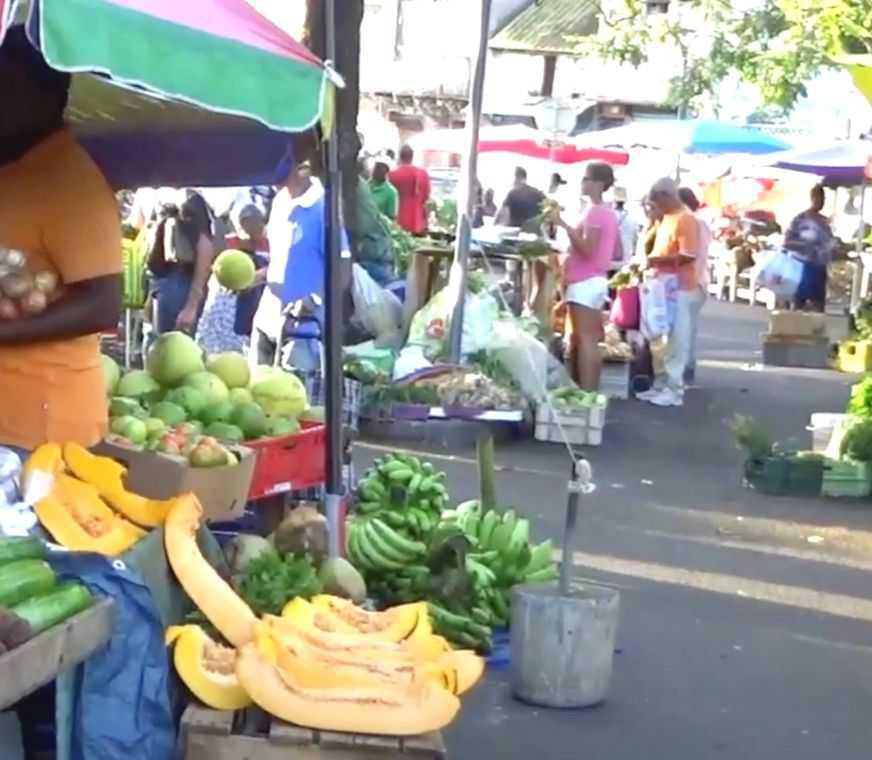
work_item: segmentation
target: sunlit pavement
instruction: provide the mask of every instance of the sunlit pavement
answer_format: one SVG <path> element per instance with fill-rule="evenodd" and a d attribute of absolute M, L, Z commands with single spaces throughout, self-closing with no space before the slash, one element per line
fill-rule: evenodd
<path fill-rule="evenodd" d="M 573 561 L 577 577 L 615 586 L 621 591 L 621 616 L 611 693 L 605 705 L 585 711 L 548 710 L 521 705 L 511 698 L 507 670 L 490 670 L 487 681 L 465 700 L 462 716 L 446 734 L 451 759 L 601 758 L 605 759 L 810 758 L 869 759 L 872 732 L 872 503 L 765 497 L 741 488 L 740 459 L 725 423 L 736 413 L 751 414 L 765 422 L 780 441 L 808 448 L 807 422 L 812 411 L 842 411 L 851 379 L 831 372 L 760 369 L 759 334 L 766 328 L 764 311 L 710 302 L 704 314 L 698 388 L 689 391 L 683 409 L 659 409 L 633 401 L 612 406 L 603 447 L 588 450 L 598 488 L 583 504 Z M 498 449 L 500 498 L 533 518 L 536 537 L 559 537 L 566 503 L 567 456 L 559 445 L 522 441 Z M 477 478 L 471 451 L 440 452 L 457 500 L 476 496 Z M 376 451 L 361 444 L 355 458 L 361 468 Z"/>

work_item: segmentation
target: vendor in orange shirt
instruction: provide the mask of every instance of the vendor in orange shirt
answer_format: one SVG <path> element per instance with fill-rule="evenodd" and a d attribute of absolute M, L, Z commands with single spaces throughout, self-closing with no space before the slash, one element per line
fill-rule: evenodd
<path fill-rule="evenodd" d="M 699 246 L 699 227 L 695 216 L 681 203 L 678 184 L 668 177 L 656 181 L 649 194 L 650 203 L 662 214 L 653 244 L 653 249 L 647 260 L 648 265 L 662 275 L 677 275 L 678 283 L 674 319 L 668 336 L 663 375 L 655 379 L 654 387 L 649 391 L 636 396 L 660 407 L 679 407 L 683 405 L 684 375 L 690 356 L 693 337 L 693 312 L 701 297 L 696 266 L 696 257 Z"/>
<path fill-rule="evenodd" d="M 0 444 L 27 451 L 47 441 L 75 441 L 90 447 L 105 434 L 107 413 L 98 333 L 116 328 L 121 310 L 121 246 L 119 216 L 115 198 L 103 175 L 62 123 L 70 84 L 69 76 L 51 69 L 27 40 L 21 27 L 12 27 L 0 48 L 0 227 L 0 248 L 20 251 L 27 255 L 30 271 L 55 271 L 63 288 L 62 295 L 39 314 L 0 322 Z"/>

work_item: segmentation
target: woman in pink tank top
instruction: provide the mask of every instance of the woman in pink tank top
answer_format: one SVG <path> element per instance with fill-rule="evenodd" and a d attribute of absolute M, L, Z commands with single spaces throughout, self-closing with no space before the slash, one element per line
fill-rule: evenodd
<path fill-rule="evenodd" d="M 566 231 L 570 241 L 570 251 L 564 266 L 565 299 L 572 324 L 571 371 L 579 385 L 586 390 L 595 391 L 599 389 L 601 366 L 599 343 L 603 338 L 603 310 L 608 297 L 607 271 L 616 253 L 616 246 L 620 245 L 619 222 L 614 210 L 603 203 L 602 196 L 614 183 L 614 175 L 611 166 L 603 163 L 590 163 L 586 169 L 581 189 L 582 194 L 590 203 L 578 227 L 572 227 L 561 218 L 558 225 Z"/>

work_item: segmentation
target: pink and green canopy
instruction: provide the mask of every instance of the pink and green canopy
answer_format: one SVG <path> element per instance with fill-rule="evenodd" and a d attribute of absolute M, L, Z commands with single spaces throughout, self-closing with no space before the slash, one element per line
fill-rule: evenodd
<path fill-rule="evenodd" d="M 28 37 L 52 67 L 75 74 L 67 120 L 116 186 L 171 184 L 223 185 L 250 184 L 266 179 L 288 146 L 288 134 L 309 130 L 332 113 L 333 86 L 329 71 L 310 51 L 256 11 L 244 0 L 0 0 L 0 40 L 10 23 L 25 23 Z"/>

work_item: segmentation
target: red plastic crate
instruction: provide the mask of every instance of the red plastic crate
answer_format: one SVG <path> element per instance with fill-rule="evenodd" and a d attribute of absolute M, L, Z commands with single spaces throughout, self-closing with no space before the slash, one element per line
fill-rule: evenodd
<path fill-rule="evenodd" d="M 291 491 L 302 490 L 323 484 L 326 477 L 325 452 L 326 432 L 325 425 L 320 423 L 303 423 L 301 431 L 294 434 L 246 442 L 246 446 L 254 450 L 256 454 L 255 470 L 248 498 L 253 500 Z"/>

